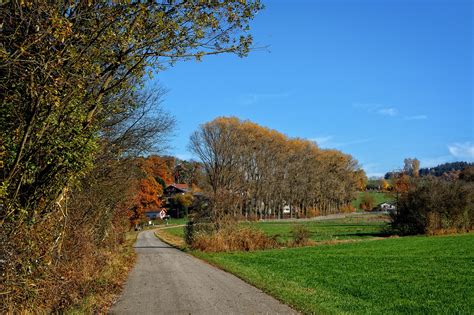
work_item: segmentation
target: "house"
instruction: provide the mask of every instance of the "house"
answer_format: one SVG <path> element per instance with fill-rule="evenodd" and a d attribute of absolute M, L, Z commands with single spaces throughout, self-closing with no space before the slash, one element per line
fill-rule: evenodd
<path fill-rule="evenodd" d="M 150 220 L 152 220 L 160 218 L 160 214 L 159 216 L 161 210 L 156 210 L 152 211 L 145 211 L 144 213 L 146 217 Z"/>
<path fill-rule="evenodd" d="M 174 183 L 170 185 L 169 185 L 165 188 L 163 192 L 165 197 L 168 198 L 173 196 L 177 194 L 184 194 L 190 192 L 191 192 L 191 188 L 186 184 L 178 184 Z"/>
<path fill-rule="evenodd" d="M 391 212 L 396 210 L 396 206 L 392 204 L 387 202 L 383 202 L 377 206 L 377 210 L 378 209 L 381 211 Z"/>

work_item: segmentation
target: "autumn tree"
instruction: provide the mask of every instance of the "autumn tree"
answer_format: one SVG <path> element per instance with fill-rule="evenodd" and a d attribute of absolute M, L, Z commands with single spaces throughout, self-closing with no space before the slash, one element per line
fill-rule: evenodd
<path fill-rule="evenodd" d="M 265 128 L 249 121 L 242 121 L 233 117 L 221 117 L 202 125 L 191 137 L 190 150 L 199 157 L 203 165 L 211 191 L 214 215 L 218 217 L 222 215 L 245 216 L 255 216 L 282 215 L 284 206 L 290 207 L 290 216 L 307 214 L 308 209 L 316 209 L 321 213 L 335 213 L 348 205 L 355 198 L 358 182 L 363 174 L 352 157 L 335 150 L 321 150 L 313 142 L 302 139 L 291 139 L 276 131 Z"/>
<path fill-rule="evenodd" d="M 171 157 L 165 157 L 154 155 L 152 155 L 145 158 L 140 161 L 140 166 L 143 171 L 150 176 L 151 176 L 158 182 L 163 183 L 165 187 L 173 183 L 174 182 L 173 173 L 174 166 L 175 162 L 175 158 Z"/>
<path fill-rule="evenodd" d="M 388 181 L 384 179 L 381 179 L 380 182 L 380 189 L 384 191 L 387 191 L 390 187 L 390 185 Z"/>
<path fill-rule="evenodd" d="M 2 67 L 4 75 L 1 80 L 2 94 L 1 120 L 3 155 L 2 199 L 1 220 L 34 220 L 37 214 L 51 211 L 51 205 L 71 179 L 91 165 L 94 154 L 97 150 L 97 137 L 101 124 L 114 114 L 129 110 L 130 103 L 121 101 L 133 87 L 142 84 L 147 69 L 160 69 L 179 60 L 193 58 L 200 58 L 205 55 L 233 52 L 243 56 L 249 51 L 252 40 L 251 36 L 243 34 L 253 16 L 262 6 L 257 2 L 249 1 L 207 1 L 196 4 L 185 1 L 170 2 L 131 3 L 100 1 L 92 3 L 84 2 L 67 2 L 37 3 L 10 1 L 2 5 Z"/>
<path fill-rule="evenodd" d="M 371 195 L 367 192 L 365 192 L 362 197 L 359 207 L 364 210 L 367 211 L 369 211 L 373 209 L 375 205 L 375 200 L 372 195 Z"/>
<path fill-rule="evenodd" d="M 420 163 L 418 159 L 414 158 L 407 158 L 405 159 L 404 160 L 404 167 L 403 169 L 404 173 L 408 175 L 413 177 L 417 177 L 419 176 L 420 168 Z"/>
<path fill-rule="evenodd" d="M 161 142 L 160 135 L 169 128 L 169 120 L 153 120 L 163 115 L 158 112 L 152 113 L 158 104 L 148 97 L 144 85 L 149 73 L 159 74 L 162 70 L 180 60 L 199 59 L 206 55 L 228 53 L 245 56 L 251 48 L 252 38 L 247 32 L 250 20 L 261 7 L 259 1 L 226 1 L 155 1 L 151 2 L 91 1 L 66 2 L 62 1 L 37 2 L 27 1 L 8 1 L 1 4 L 0 16 L 2 29 L 0 52 L 0 97 L 1 101 L 0 112 L 0 210 L 2 270 L 0 282 L 2 294 L 1 312 L 11 313 L 20 312 L 30 304 L 37 313 L 58 311 L 67 304 L 63 298 L 64 290 L 55 291 L 58 301 L 51 300 L 44 310 L 34 308 L 42 298 L 40 275 L 52 275 L 53 266 L 62 266 L 63 257 L 62 251 L 70 216 L 81 217 L 82 207 L 74 208 L 74 214 L 64 208 L 71 193 L 79 193 L 81 184 L 95 179 L 87 178 L 101 159 L 110 162 L 129 158 L 147 150 L 153 142 Z M 100 211 L 110 211 L 88 205 L 87 210 L 95 213 L 87 223 L 100 225 Z M 80 253 L 72 251 L 79 246 L 71 240 L 69 258 Z M 88 227 L 83 230 L 93 234 L 97 229 Z M 150 105 L 143 113 L 143 103 Z M 101 184 L 90 187 L 107 187 Z M 145 115 L 150 120 L 139 119 Z M 36 237 L 39 230 L 42 237 Z M 132 121 L 142 121 L 139 125 Z M 98 198 L 104 195 L 94 194 Z"/>
<path fill-rule="evenodd" d="M 177 183 L 181 183 L 189 185 L 191 187 L 198 187 L 203 185 L 203 176 L 202 167 L 201 163 L 194 161 L 188 161 L 182 160 L 178 161 L 174 169 L 174 181 Z"/>
<path fill-rule="evenodd" d="M 145 212 L 150 211 L 157 211 L 161 208 L 162 204 L 160 197 L 163 193 L 162 186 L 151 176 L 146 176 L 138 181 L 138 184 L 134 196 L 133 202 L 130 207 L 130 221 L 133 226 L 141 222 L 145 217 Z"/>
<path fill-rule="evenodd" d="M 367 186 L 368 179 L 366 175 L 364 170 L 360 169 L 354 173 L 354 176 L 357 183 L 358 190 L 361 191 L 365 191 L 365 190 Z"/>

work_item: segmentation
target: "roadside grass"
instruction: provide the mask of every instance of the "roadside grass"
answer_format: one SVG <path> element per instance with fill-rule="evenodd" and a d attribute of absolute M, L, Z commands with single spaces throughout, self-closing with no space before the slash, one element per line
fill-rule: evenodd
<path fill-rule="evenodd" d="M 363 216 L 351 216 L 346 218 L 320 221 L 282 221 L 260 222 L 242 222 L 241 225 L 248 225 L 262 231 L 269 236 L 276 236 L 278 241 L 283 243 L 291 239 L 292 235 L 291 232 L 295 225 L 302 225 L 308 230 L 310 234 L 309 238 L 314 241 L 332 241 L 337 240 L 364 239 L 382 236 L 386 236 L 388 225 L 386 216 L 374 215 L 365 215 Z M 177 237 L 184 238 L 184 227 L 177 227 L 175 228 L 169 228 L 162 231 Z"/>
<path fill-rule="evenodd" d="M 377 241 L 368 241 L 352 243 L 248 252 L 216 253 L 192 252 L 196 256 L 232 273 L 299 310 L 305 313 L 337 314 L 341 313 L 362 314 L 473 314 L 474 308 L 474 233 L 450 236 L 393 238 Z"/>
<path fill-rule="evenodd" d="M 107 261 L 107 265 L 99 275 L 94 279 L 92 279 L 85 293 L 81 298 L 79 303 L 64 311 L 65 314 L 96 314 L 107 313 L 109 307 L 121 292 L 123 283 L 125 282 L 129 272 L 135 263 L 136 255 L 133 246 L 137 238 L 138 232 L 132 231 L 125 234 L 125 243 L 114 251 L 109 253 Z"/>
<path fill-rule="evenodd" d="M 155 236 L 157 237 L 166 243 L 167 243 L 182 250 L 186 250 L 186 245 L 184 239 L 182 235 L 178 235 L 168 232 L 172 230 L 178 231 L 183 229 L 173 228 L 160 228 L 155 230 Z"/>
<path fill-rule="evenodd" d="M 394 198 L 391 194 L 383 192 L 373 191 L 368 191 L 368 194 L 374 198 L 375 204 L 376 205 L 380 204 L 384 202 L 389 202 L 394 200 Z M 353 200 L 352 205 L 357 209 L 355 210 L 359 212 L 364 210 L 359 207 L 362 200 L 363 194 L 364 196 L 365 192 L 358 192 L 357 199 Z"/>

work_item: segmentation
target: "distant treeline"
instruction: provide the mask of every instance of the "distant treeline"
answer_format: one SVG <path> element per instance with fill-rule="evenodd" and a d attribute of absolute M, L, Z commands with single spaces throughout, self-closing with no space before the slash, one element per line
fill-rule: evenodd
<path fill-rule="evenodd" d="M 315 211 L 324 214 L 353 210 L 349 204 L 355 198 L 360 182 L 366 181 L 366 176 L 355 160 L 349 155 L 336 150 L 322 150 L 314 143 L 305 139 L 290 138 L 276 131 L 258 125 L 249 121 L 243 121 L 233 117 L 220 117 L 201 126 L 191 137 L 190 149 L 201 160 L 207 179 L 207 189 L 211 198 L 212 210 L 215 215 L 252 216 L 282 215 L 284 207 L 288 207 L 291 215 L 298 213 L 306 216 Z"/>
<path fill-rule="evenodd" d="M 431 175 L 437 177 L 443 176 L 443 174 L 449 173 L 455 171 L 461 171 L 470 166 L 474 166 L 474 163 L 470 163 L 461 161 L 462 162 L 453 162 L 441 164 L 437 166 L 429 168 L 422 168 L 418 171 L 420 176 L 426 176 Z M 391 179 L 396 177 L 401 172 L 387 172 L 384 177 L 386 179 Z"/>

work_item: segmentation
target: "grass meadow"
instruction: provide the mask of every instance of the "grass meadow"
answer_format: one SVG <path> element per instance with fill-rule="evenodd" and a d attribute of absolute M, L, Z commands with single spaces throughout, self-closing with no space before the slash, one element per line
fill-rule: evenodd
<path fill-rule="evenodd" d="M 304 313 L 331 314 L 349 313 L 354 314 L 473 314 L 474 308 L 474 234 L 451 236 L 389 238 L 384 240 L 365 241 L 353 243 L 249 252 L 215 253 L 194 252 L 196 256 L 234 274 Z"/>
<path fill-rule="evenodd" d="M 355 215 L 340 219 L 317 221 L 306 220 L 294 221 L 268 221 L 250 222 L 240 223 L 243 225 L 247 225 L 263 231 L 267 235 L 276 237 L 278 241 L 283 242 L 288 241 L 292 236 L 292 231 L 295 225 L 303 225 L 309 231 L 311 240 L 318 241 L 346 240 L 353 239 L 366 239 L 386 235 L 388 226 L 387 217 L 385 216 L 366 214 L 368 215 Z M 168 233 L 180 237 L 184 237 L 184 229 L 181 225 L 180 227 L 170 228 L 165 231 Z"/>
<path fill-rule="evenodd" d="M 392 237 L 380 239 L 388 225 L 386 217 L 368 214 L 334 220 L 320 221 L 298 221 L 310 231 L 310 238 L 318 243 L 315 247 L 285 248 L 252 252 L 208 253 L 192 251 L 194 255 L 236 275 L 303 313 L 332 314 L 348 313 L 353 314 L 474 314 L 474 234 L 443 236 Z M 246 223 L 271 235 L 277 235 L 279 240 L 283 242 L 290 239 L 294 222 L 253 222 Z M 183 236 L 183 227 L 167 228 L 162 231 L 178 238 Z"/>
<path fill-rule="evenodd" d="M 394 198 L 391 194 L 383 192 L 375 191 L 368 191 L 368 193 L 374 200 L 374 205 L 378 205 L 384 202 L 389 202 L 394 200 Z M 360 204 L 363 196 L 366 192 L 358 192 L 357 198 L 356 199 L 352 201 L 352 206 L 356 207 L 356 211 L 365 211 L 360 208 Z"/>

